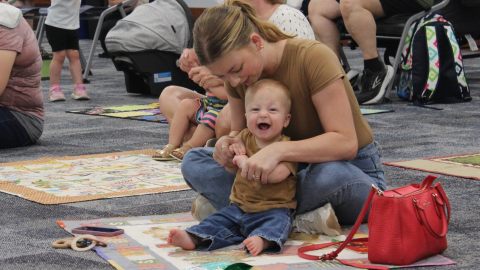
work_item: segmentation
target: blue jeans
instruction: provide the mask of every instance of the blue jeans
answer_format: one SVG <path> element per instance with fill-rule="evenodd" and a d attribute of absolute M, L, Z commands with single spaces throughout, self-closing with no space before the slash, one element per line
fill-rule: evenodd
<path fill-rule="evenodd" d="M 223 208 L 219 211 L 209 216 L 198 224 L 186 230 L 188 232 L 202 238 L 204 243 L 196 248 L 200 250 L 213 250 L 240 243 L 247 238 L 254 236 L 258 236 L 269 241 L 275 242 L 279 247 L 263 251 L 269 253 L 280 253 L 287 239 L 292 227 L 293 210 L 286 208 L 276 208 L 265 211 L 254 213 L 246 213 L 235 204 Z"/>
<path fill-rule="evenodd" d="M 331 204 L 340 223 L 345 224 L 354 224 L 367 198 L 373 183 L 383 190 L 386 189 L 383 166 L 380 160 L 380 154 L 378 143 L 374 142 L 359 150 L 354 160 L 348 161 L 339 161 L 320 163 L 299 163 L 297 174 L 297 188 L 296 192 L 297 204 L 296 214 L 301 214 L 321 207 L 327 203 Z M 182 172 L 187 184 L 201 195 L 207 198 L 217 210 L 230 205 L 229 197 L 236 174 L 229 173 L 213 159 L 213 148 L 194 148 L 186 153 L 182 165 Z M 368 218 L 368 212 L 364 220 Z"/>
<path fill-rule="evenodd" d="M 33 144 L 33 142 L 25 129 L 16 118 L 10 111 L 9 109 L 0 106 L 0 149 L 19 147 L 25 146 Z"/>

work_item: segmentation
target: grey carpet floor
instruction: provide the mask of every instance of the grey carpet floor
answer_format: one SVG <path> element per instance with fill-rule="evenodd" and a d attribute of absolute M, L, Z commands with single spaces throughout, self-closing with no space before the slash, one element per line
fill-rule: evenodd
<path fill-rule="evenodd" d="M 138 196 L 47 206 L 0 192 L 0 269 L 43 269 L 47 270 L 64 269 L 115 269 L 93 252 L 76 252 L 72 250 L 52 249 L 51 242 L 71 235 L 55 224 L 57 220 L 88 219 L 111 217 L 155 215 L 188 211 L 195 196 L 192 190 L 170 193 Z M 167 143 L 169 128 L 167 124 L 64 113 L 66 110 L 157 102 L 157 98 L 126 93 L 123 73 L 116 71 L 110 60 L 95 57 L 92 70 L 91 83 L 86 86 L 92 98 L 88 101 L 75 101 L 68 99 L 64 102 L 45 103 L 46 119 L 44 134 L 37 145 L 17 149 L 0 150 L 0 163 L 49 157 L 70 156 L 156 148 Z M 480 60 L 468 58 L 465 62 L 466 75 L 471 88 L 473 101 L 465 104 L 435 105 L 445 110 L 438 111 L 413 107 L 395 97 L 391 103 L 364 108 L 393 109 L 394 113 L 371 115 L 365 117 L 372 128 L 376 139 L 383 146 L 383 161 L 387 162 L 480 152 L 480 120 Z M 430 267 L 424 269 L 479 269 L 480 239 L 479 227 L 480 191 L 480 181 L 462 178 L 439 175 L 439 180 L 444 187 L 452 205 L 452 214 L 448 235 L 449 246 L 443 255 L 459 263 L 457 265 Z M 388 188 L 394 188 L 421 181 L 429 173 L 387 166 L 386 173 Z M 62 72 L 61 82 L 67 98 L 74 88 L 66 63 Z M 358 70 L 362 70 L 362 60 L 359 50 L 353 51 L 345 49 L 351 65 Z M 81 47 L 86 55 L 90 51 L 91 40 L 81 40 Z M 44 81 L 42 85 L 45 100 L 47 100 L 49 81 Z M 49 49 L 48 43 L 44 42 L 45 48 Z"/>

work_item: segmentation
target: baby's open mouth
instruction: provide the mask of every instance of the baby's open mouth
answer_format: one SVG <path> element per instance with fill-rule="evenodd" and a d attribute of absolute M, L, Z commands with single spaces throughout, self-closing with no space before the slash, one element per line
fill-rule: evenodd
<path fill-rule="evenodd" d="M 270 125 L 266 123 L 260 123 L 262 124 L 258 124 L 258 128 L 261 130 L 266 130 L 270 128 Z"/>

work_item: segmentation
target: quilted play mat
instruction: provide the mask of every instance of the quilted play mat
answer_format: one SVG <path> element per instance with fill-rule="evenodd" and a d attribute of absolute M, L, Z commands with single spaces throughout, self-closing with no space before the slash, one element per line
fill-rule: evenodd
<path fill-rule="evenodd" d="M 406 161 L 383 163 L 386 165 L 394 166 L 423 171 L 459 177 L 480 180 L 480 153 L 473 154 L 449 156 L 439 157 Z"/>
<path fill-rule="evenodd" d="M 69 156 L 57 158 L 43 158 L 31 161 L 24 161 L 0 164 L 0 191 L 27 199 L 42 204 L 58 204 L 109 198 L 146 194 L 159 193 L 190 189 L 185 183 L 180 169 L 181 163 L 173 162 L 159 162 L 151 159 L 155 149 L 83 156 Z"/>
<path fill-rule="evenodd" d="M 74 228 L 85 226 L 96 226 L 120 228 L 124 230 L 124 234 L 111 237 L 98 237 L 108 243 L 108 247 L 95 247 L 94 250 L 104 259 L 117 269 L 133 270 L 138 269 L 164 269 L 201 270 L 221 270 L 233 264 L 244 263 L 252 266 L 256 270 L 316 269 L 359 269 L 345 266 L 335 261 L 325 262 L 305 260 L 297 256 L 297 250 L 302 246 L 332 241 L 332 238 L 324 235 L 313 235 L 297 233 L 292 233 L 281 254 L 275 255 L 266 255 L 262 254 L 256 257 L 252 257 L 244 251 L 241 244 L 209 252 L 188 251 L 167 244 L 167 239 L 170 229 L 177 228 L 183 229 L 199 223 L 188 212 L 179 214 L 135 217 L 124 217 L 92 220 L 62 221 L 57 222 L 60 226 L 69 232 Z M 353 246 L 341 252 L 339 258 L 354 261 L 358 263 L 369 264 L 367 257 L 368 246 Z M 455 262 L 440 255 L 437 255 L 418 262 L 414 266 L 440 265 L 455 264 Z M 368 233 L 367 225 L 362 225 L 355 237 L 366 237 Z M 310 253 L 320 255 L 332 251 L 334 247 Z M 344 240 L 349 231 L 345 229 L 342 236 L 339 236 L 337 240 Z M 246 269 L 229 267 L 229 269 Z"/>
<path fill-rule="evenodd" d="M 65 111 L 68 113 L 82 114 L 91 115 L 104 116 L 118 118 L 136 120 L 158 122 L 163 123 L 167 123 L 167 121 L 160 111 L 158 103 L 150 103 L 152 104 L 138 105 L 128 105 L 112 107 L 97 108 L 81 109 L 83 110 Z"/>

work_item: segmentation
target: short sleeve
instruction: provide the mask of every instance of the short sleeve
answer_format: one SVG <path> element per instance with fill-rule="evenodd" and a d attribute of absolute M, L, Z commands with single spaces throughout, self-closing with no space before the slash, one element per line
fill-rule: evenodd
<path fill-rule="evenodd" d="M 283 161 L 285 162 L 281 162 L 281 164 L 285 165 L 290 171 L 293 176 L 297 176 L 296 175 L 298 164 L 297 162 L 287 162 Z"/>
<path fill-rule="evenodd" d="M 339 60 L 335 53 L 325 45 L 320 43 L 316 43 L 308 48 L 305 53 L 305 73 L 312 96 L 325 88 L 338 79 L 342 79 L 345 75 Z"/>
<path fill-rule="evenodd" d="M 19 27 L 18 26 L 15 28 L 11 29 L 4 26 L 0 26 L 0 50 L 16 51 L 17 53 L 21 53 L 23 46 L 24 39 L 24 35 L 18 31 Z"/>

